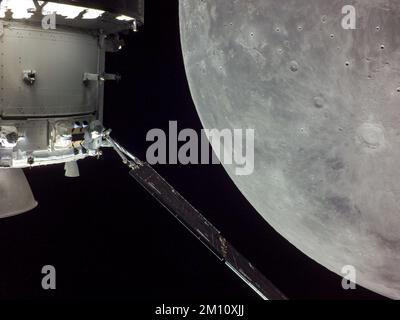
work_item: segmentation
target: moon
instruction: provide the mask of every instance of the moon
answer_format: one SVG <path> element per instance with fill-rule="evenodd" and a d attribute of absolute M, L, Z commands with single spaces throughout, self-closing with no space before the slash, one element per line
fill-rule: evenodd
<path fill-rule="evenodd" d="M 255 129 L 255 168 L 253 174 L 246 176 L 235 175 L 235 165 L 223 165 L 236 185 L 259 213 L 272 227 L 305 254 L 340 276 L 345 266 L 354 266 L 357 284 L 391 298 L 400 299 L 400 17 L 400 4 L 398 0 L 352 0 L 355 15 L 339 0 L 248 0 L 244 1 L 224 0 L 180 0 L 180 19 L 181 39 L 187 76 L 192 96 L 204 127 L 211 129 Z M 353 21 L 356 29 L 350 28 Z"/>

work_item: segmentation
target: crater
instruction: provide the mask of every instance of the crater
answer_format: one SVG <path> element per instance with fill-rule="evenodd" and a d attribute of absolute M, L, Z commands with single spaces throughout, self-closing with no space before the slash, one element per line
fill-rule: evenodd
<path fill-rule="evenodd" d="M 299 69 L 299 63 L 298 65 L 297 61 L 291 61 L 289 65 L 290 70 L 293 72 L 297 72 Z"/>
<path fill-rule="evenodd" d="M 365 123 L 359 127 L 357 131 L 358 137 L 358 139 L 366 148 L 371 149 L 377 149 L 382 147 L 385 145 L 385 141 L 384 130 L 379 124 L 371 123 Z"/>
<path fill-rule="evenodd" d="M 325 105 L 325 99 L 321 96 L 316 96 L 316 98 L 315 96 L 313 100 L 314 102 L 314 106 L 319 109 L 323 108 Z"/>

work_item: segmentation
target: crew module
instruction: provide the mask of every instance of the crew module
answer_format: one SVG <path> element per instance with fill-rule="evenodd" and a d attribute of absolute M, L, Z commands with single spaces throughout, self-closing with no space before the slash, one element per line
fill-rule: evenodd
<path fill-rule="evenodd" d="M 23 168 L 64 163 L 67 176 L 79 176 L 77 161 L 88 157 L 99 156 L 102 142 L 103 99 L 105 81 L 120 81 L 119 75 L 105 73 L 105 65 L 106 53 L 119 51 L 124 44 L 120 37 L 122 32 L 135 32 L 144 22 L 144 0 L 118 1 L 48 1 L 26 0 L 2 0 L 0 4 L 0 209 L 0 217 L 6 217 L 27 211 L 35 207 L 36 203 L 21 169 Z"/>

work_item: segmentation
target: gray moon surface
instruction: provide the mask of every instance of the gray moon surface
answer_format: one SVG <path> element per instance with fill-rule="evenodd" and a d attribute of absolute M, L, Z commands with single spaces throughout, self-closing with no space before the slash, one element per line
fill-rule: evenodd
<path fill-rule="evenodd" d="M 255 172 L 250 176 L 236 176 L 234 165 L 225 165 L 226 170 L 237 186 L 253 206 L 273 228 L 304 253 L 333 272 L 340 274 L 344 265 L 351 265 L 356 268 L 356 283 L 390 298 L 400 298 L 400 2 L 396 0 L 357 0 L 351 1 L 356 10 L 356 30 L 342 28 L 342 7 L 348 3 L 336 0 L 180 0 L 180 18 L 181 38 L 186 71 L 192 96 L 204 127 L 222 129 L 255 129 Z M 260 244 L 260 250 L 269 244 Z"/>

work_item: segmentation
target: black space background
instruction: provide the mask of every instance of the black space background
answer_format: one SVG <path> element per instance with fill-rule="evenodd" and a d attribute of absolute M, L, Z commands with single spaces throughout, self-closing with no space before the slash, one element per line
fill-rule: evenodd
<path fill-rule="evenodd" d="M 57 166 L 27 170 L 27 175 L 39 204 L 38 208 L 29 213 L 0 221 L 0 299 L 115 299 L 163 301 L 230 300 L 245 301 L 259 298 L 222 264 L 129 176 L 128 171 L 113 152 L 106 150 L 101 160 L 91 159 L 80 162 L 81 178 L 71 180 L 64 177 L 63 166 Z M 124 80 L 118 84 L 107 84 L 105 104 L 105 125 L 113 129 L 113 135 L 130 150 L 143 159 L 149 143 L 145 141 L 146 132 L 153 128 L 168 128 L 168 121 L 177 119 L 179 129 L 187 128 L 202 129 L 186 81 L 180 46 L 178 14 L 178 1 L 152 1 L 146 0 L 146 25 L 137 33 L 127 37 L 128 45 L 121 52 L 108 57 L 107 72 L 120 72 Z M 247 257 L 291 299 L 329 299 L 379 298 L 380 297 L 360 287 L 352 292 L 341 290 L 341 279 L 302 254 L 274 231 L 258 214 L 239 192 L 221 166 L 177 166 L 156 166 L 159 172 L 196 207 Z M 41 267 L 48 264 L 55 265 L 57 272 L 57 289 L 52 291 L 41 290 Z"/>

